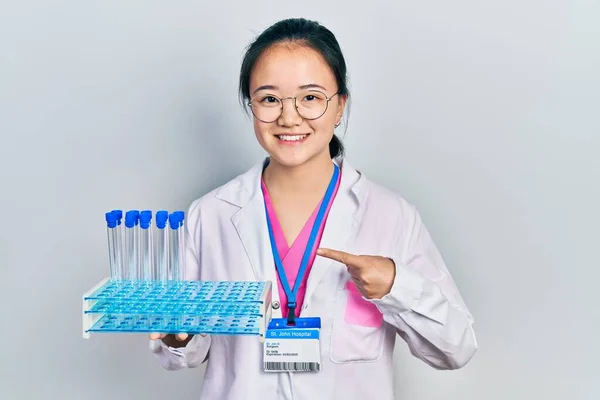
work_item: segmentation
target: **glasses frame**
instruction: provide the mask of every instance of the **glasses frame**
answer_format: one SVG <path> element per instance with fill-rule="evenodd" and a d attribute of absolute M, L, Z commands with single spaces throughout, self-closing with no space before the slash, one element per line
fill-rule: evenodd
<path fill-rule="evenodd" d="M 322 117 L 326 113 L 328 109 L 329 103 L 339 92 L 334 93 L 333 95 L 329 96 L 323 92 L 318 90 L 307 90 L 308 93 L 314 92 L 322 94 L 326 99 L 326 106 L 324 111 L 318 116 L 314 118 L 306 118 L 300 113 L 297 105 L 297 101 L 298 95 L 293 97 L 280 97 L 276 95 L 268 93 L 256 95 L 249 99 L 248 104 L 247 104 L 250 108 L 254 117 L 258 120 L 265 123 L 271 123 L 276 121 L 283 115 L 283 110 L 284 100 L 294 100 L 294 107 L 297 113 L 302 119 L 307 120 L 315 120 Z M 270 121 L 266 121 L 261 119 L 257 117 L 252 106 L 252 102 L 255 98 L 260 96 L 265 96 L 273 97 L 279 100 L 281 105 L 279 115 L 274 119 Z"/>

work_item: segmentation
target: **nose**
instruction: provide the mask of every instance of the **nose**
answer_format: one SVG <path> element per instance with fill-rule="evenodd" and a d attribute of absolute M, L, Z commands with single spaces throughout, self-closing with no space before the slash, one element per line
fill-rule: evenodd
<path fill-rule="evenodd" d="M 302 124 L 302 119 L 297 111 L 294 98 L 282 98 L 282 112 L 278 121 L 279 125 L 284 126 L 294 126 Z"/>

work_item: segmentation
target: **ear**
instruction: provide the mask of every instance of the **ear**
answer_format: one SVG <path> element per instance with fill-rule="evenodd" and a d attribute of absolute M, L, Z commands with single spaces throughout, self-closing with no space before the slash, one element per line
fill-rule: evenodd
<path fill-rule="evenodd" d="M 338 99 L 336 115 L 336 120 L 335 118 L 336 123 L 339 121 L 341 121 L 347 100 L 348 95 L 338 95 Z"/>

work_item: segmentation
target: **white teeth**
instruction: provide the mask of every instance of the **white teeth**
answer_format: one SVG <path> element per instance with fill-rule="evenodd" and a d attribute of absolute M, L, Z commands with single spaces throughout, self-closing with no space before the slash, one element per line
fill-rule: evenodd
<path fill-rule="evenodd" d="M 289 141 L 298 141 L 303 139 L 308 135 L 278 135 L 278 137 L 280 140 Z"/>

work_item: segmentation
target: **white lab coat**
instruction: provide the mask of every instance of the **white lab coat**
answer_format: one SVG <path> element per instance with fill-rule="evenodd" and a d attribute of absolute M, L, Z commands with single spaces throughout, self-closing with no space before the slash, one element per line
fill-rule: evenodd
<path fill-rule="evenodd" d="M 381 299 L 370 301 L 383 313 L 383 322 L 378 326 L 363 326 L 356 298 L 344 288 L 349 277 L 346 267 L 340 263 L 317 256 L 307 282 L 307 290 L 300 316 L 319 316 L 322 320 L 321 339 L 321 371 L 314 373 L 263 373 L 262 368 L 262 345 L 255 336 L 195 336 L 185 348 L 175 349 L 165 346 L 162 341 L 150 341 L 150 348 L 160 364 L 168 370 L 196 367 L 206 360 L 207 364 L 200 399 L 309 400 L 330 399 L 363 400 L 372 396 L 380 400 L 393 399 L 393 350 L 397 336 L 405 340 L 412 354 L 436 369 L 456 369 L 466 364 L 477 350 L 477 343 L 472 327 L 473 319 L 416 209 L 397 194 L 370 181 L 345 160 L 335 160 L 341 168 L 341 183 L 327 220 L 320 246 L 360 254 L 387 256 L 396 263 L 396 276 L 391 292 Z M 187 213 L 187 233 L 186 279 L 232 281 L 255 280 L 273 282 L 273 301 L 279 301 L 276 272 L 271 250 L 260 183 L 263 162 L 195 201 Z M 352 304 L 354 314 L 351 320 L 346 319 L 346 308 Z M 279 309 L 272 309 L 273 317 L 282 317 Z M 366 310 L 371 305 L 360 296 Z"/>

